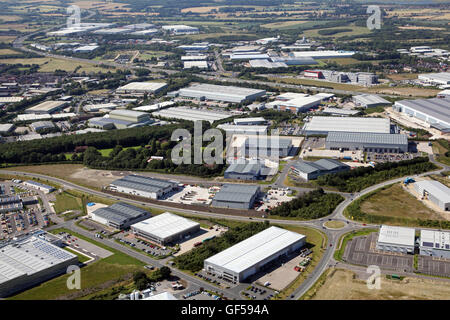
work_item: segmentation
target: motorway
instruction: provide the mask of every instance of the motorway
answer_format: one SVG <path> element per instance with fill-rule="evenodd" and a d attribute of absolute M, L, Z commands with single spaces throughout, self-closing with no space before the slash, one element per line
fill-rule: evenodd
<path fill-rule="evenodd" d="M 367 188 L 351 196 L 344 194 L 345 199 L 334 211 L 331 215 L 319 219 L 304 221 L 263 218 L 252 218 L 251 221 L 260 222 L 268 220 L 271 223 L 302 226 L 308 227 L 320 230 L 326 234 L 327 240 L 322 258 L 315 268 L 303 282 L 293 293 L 289 299 L 297 300 L 310 289 L 324 271 L 330 266 L 337 263 L 333 258 L 333 254 L 338 241 L 342 235 L 351 231 L 367 227 L 378 227 L 378 225 L 367 224 L 367 225 L 347 219 L 343 214 L 345 209 L 354 201 L 364 195 L 382 187 L 395 183 L 403 181 L 406 177 L 402 177 L 386 181 Z M 111 194 L 81 186 L 59 178 L 33 173 L 11 170 L 0 170 L 0 172 L 10 175 L 23 176 L 47 180 L 62 185 L 64 188 L 71 189 L 109 199 L 125 201 L 133 204 L 170 211 L 174 210 L 174 208 L 160 204 L 151 204 Z M 194 216 L 212 218 L 216 218 L 250 222 L 249 218 L 245 216 L 238 216 L 214 213 L 205 211 L 201 211 L 177 208 L 176 211 Z M 161 261 L 154 260 L 147 256 L 127 248 L 111 240 L 104 239 L 105 244 L 132 256 L 146 263 L 157 266 L 161 266 Z M 174 274 L 182 278 L 186 278 L 194 284 L 208 288 L 212 287 L 216 292 L 218 288 L 204 281 L 186 274 L 172 267 Z M 100 241 L 94 235 L 78 227 L 71 222 L 67 222 L 57 226 L 62 228 L 62 226 L 98 241 Z M 346 224 L 342 229 L 337 230 L 324 228 L 323 223 L 328 220 L 337 220 L 342 221 Z M 441 169 L 413 176 L 411 177 L 418 177 L 450 170 L 449 166 L 443 165 L 435 161 L 434 157 L 429 157 L 432 162 L 442 167 Z M 283 182 L 289 166 L 287 164 L 274 185 L 279 187 L 283 186 Z M 222 292 L 229 297 L 240 299 L 239 294 L 236 290 L 228 289 Z"/>

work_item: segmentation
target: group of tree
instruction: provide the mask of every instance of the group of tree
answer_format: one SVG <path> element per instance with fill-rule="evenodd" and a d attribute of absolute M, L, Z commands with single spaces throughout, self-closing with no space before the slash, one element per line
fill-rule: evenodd
<path fill-rule="evenodd" d="M 271 210 L 270 214 L 285 217 L 292 217 L 304 219 L 317 219 L 331 214 L 333 211 L 344 199 L 341 195 L 334 193 L 325 193 L 323 189 L 320 188 L 306 193 L 288 202 L 285 202 Z"/>
<path fill-rule="evenodd" d="M 148 287 L 151 282 L 155 282 L 164 280 L 169 278 L 171 274 L 171 271 L 169 267 L 165 266 L 162 267 L 154 271 L 149 275 L 141 271 L 135 272 L 133 276 L 133 281 L 136 288 L 136 289 L 140 290 L 144 290 Z"/>
<path fill-rule="evenodd" d="M 202 269 L 204 260 L 238 243 L 268 228 L 269 226 L 268 220 L 263 223 L 250 223 L 240 226 L 232 227 L 220 237 L 217 237 L 208 241 L 188 252 L 176 257 L 174 260 L 178 268 L 191 271 L 196 272 Z"/>
<path fill-rule="evenodd" d="M 360 167 L 352 170 L 321 176 L 317 179 L 317 183 L 322 186 L 328 186 L 337 188 L 340 192 L 357 192 L 368 187 L 384 181 L 404 176 L 418 174 L 438 168 L 433 163 L 429 162 L 428 157 L 418 157 L 413 159 L 394 162 L 379 163 L 372 167 Z"/>

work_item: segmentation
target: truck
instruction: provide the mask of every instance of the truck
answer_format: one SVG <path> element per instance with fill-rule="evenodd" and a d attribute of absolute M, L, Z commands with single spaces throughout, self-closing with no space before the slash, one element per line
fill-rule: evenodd
<path fill-rule="evenodd" d="M 202 242 L 198 242 L 194 244 L 194 247 L 198 247 L 198 246 L 202 245 Z"/>

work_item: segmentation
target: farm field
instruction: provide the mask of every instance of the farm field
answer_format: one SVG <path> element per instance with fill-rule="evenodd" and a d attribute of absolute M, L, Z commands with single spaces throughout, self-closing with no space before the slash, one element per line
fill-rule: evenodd
<path fill-rule="evenodd" d="M 437 280 L 411 277 L 406 277 L 402 280 L 391 280 L 384 277 L 381 278 L 381 290 L 369 290 L 365 281 L 355 278 L 355 273 L 351 271 L 347 270 L 331 268 L 327 270 L 323 278 L 324 282 L 321 286 L 316 285 L 307 294 L 307 299 L 318 300 L 446 300 L 450 294 L 450 287 L 448 281 Z"/>

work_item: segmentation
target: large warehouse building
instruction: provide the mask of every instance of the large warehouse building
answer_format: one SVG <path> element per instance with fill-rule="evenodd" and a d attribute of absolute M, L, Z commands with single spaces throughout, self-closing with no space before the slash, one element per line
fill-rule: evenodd
<path fill-rule="evenodd" d="M 281 157 L 289 156 L 293 149 L 294 148 L 292 139 L 284 137 L 263 135 L 234 135 L 229 150 L 235 157 L 254 158 L 266 158 L 277 159 Z"/>
<path fill-rule="evenodd" d="M 217 192 L 212 200 L 212 207 L 219 207 L 235 209 L 248 209 L 252 208 L 255 201 L 260 192 L 260 187 L 255 185 L 226 184 L 221 187 L 220 191 Z"/>
<path fill-rule="evenodd" d="M 311 135 L 318 134 L 327 135 L 330 131 L 339 132 L 359 132 L 380 133 L 391 134 L 391 127 L 390 120 L 386 118 L 358 117 L 335 117 L 315 116 L 303 126 L 303 130 L 306 135 Z"/>
<path fill-rule="evenodd" d="M 298 161 L 294 163 L 291 167 L 292 172 L 296 175 L 308 181 L 309 180 L 317 179 L 318 177 L 323 175 L 336 173 L 350 170 L 350 166 L 333 159 L 321 159 L 314 162 Z"/>
<path fill-rule="evenodd" d="M 75 255 L 33 235 L 13 241 L 6 244 L 0 245 L 0 297 L 5 297 L 34 286 L 66 272 L 68 266 L 73 265 L 78 265 L 78 257 Z"/>
<path fill-rule="evenodd" d="M 290 254 L 303 247 L 306 242 L 306 236 L 273 226 L 209 258 L 204 261 L 204 267 L 206 271 L 221 276 L 225 279 L 235 283 L 241 282 L 260 271 L 269 263 L 282 257 Z"/>
<path fill-rule="evenodd" d="M 223 111 L 213 111 L 204 109 L 204 110 L 197 109 L 186 107 L 173 107 L 161 110 L 153 112 L 151 116 L 158 116 L 163 118 L 174 119 L 178 119 L 192 121 L 207 121 L 211 123 L 220 120 L 228 118 L 232 116 L 232 114 L 228 112 Z"/>
<path fill-rule="evenodd" d="M 157 93 L 167 87 L 167 84 L 162 82 L 132 82 L 120 87 L 116 90 L 117 95 L 118 94 L 123 95 L 140 95 Z"/>
<path fill-rule="evenodd" d="M 187 236 L 197 233 L 200 229 L 200 224 L 191 220 L 167 212 L 132 225 L 131 229 L 135 235 L 139 236 L 159 244 L 164 245 L 171 243 L 174 243 L 183 239 Z"/>
<path fill-rule="evenodd" d="M 98 209 L 94 211 L 90 214 L 91 219 L 102 224 L 121 230 L 127 228 L 131 225 L 138 222 L 151 217 L 150 212 L 126 203 L 122 202 L 118 202 L 108 207 Z"/>
<path fill-rule="evenodd" d="M 54 112 L 62 110 L 64 107 L 68 105 L 68 103 L 64 101 L 46 101 L 34 106 L 29 108 L 25 111 L 26 113 L 41 114 L 50 114 Z"/>
<path fill-rule="evenodd" d="M 420 239 L 420 255 L 431 256 L 441 258 L 450 259 L 450 232 L 437 231 L 427 230 L 421 230 Z"/>
<path fill-rule="evenodd" d="M 272 168 L 267 167 L 261 162 L 250 161 L 243 163 L 231 163 L 229 167 L 225 170 L 224 177 L 225 179 L 244 180 L 258 180 L 266 177 L 273 172 Z"/>
<path fill-rule="evenodd" d="M 419 181 L 414 183 L 413 185 L 418 194 L 426 198 L 435 204 L 441 209 L 445 211 L 450 211 L 450 189 L 446 186 L 438 181 L 430 180 Z"/>
<path fill-rule="evenodd" d="M 363 94 L 359 95 L 353 96 L 353 101 L 356 105 L 360 107 L 369 108 L 381 106 L 388 106 L 392 105 L 392 103 L 377 95 L 367 94 Z"/>
<path fill-rule="evenodd" d="M 411 228 L 399 227 L 383 225 L 380 229 L 379 234 L 378 240 L 376 245 L 376 249 L 379 250 L 390 252 L 407 254 L 408 253 L 414 253 L 415 239 L 415 229 Z"/>
<path fill-rule="evenodd" d="M 423 83 L 431 85 L 446 85 L 450 84 L 450 72 L 444 72 L 442 73 L 441 73 L 422 74 L 418 76 L 418 79 Z"/>
<path fill-rule="evenodd" d="M 445 127 L 450 128 L 450 99 L 444 98 L 433 98 L 431 99 L 407 100 L 396 101 L 393 107 L 395 111 L 401 112 L 407 114 L 407 115 L 424 121 L 430 124 L 439 124 Z"/>
<path fill-rule="evenodd" d="M 329 132 L 326 139 L 326 149 L 335 150 L 362 150 L 365 152 L 392 153 L 403 153 L 408 151 L 408 143 L 407 136 L 403 134 L 372 133 L 358 132 Z"/>
<path fill-rule="evenodd" d="M 179 95 L 182 97 L 193 98 L 203 100 L 211 100 L 228 102 L 233 103 L 251 102 L 260 97 L 264 96 L 266 93 L 266 91 L 262 90 L 247 88 L 232 86 L 225 86 L 209 84 L 197 84 L 191 86 L 187 88 L 183 88 L 179 90 Z"/>
<path fill-rule="evenodd" d="M 129 175 L 122 178 L 116 180 L 112 182 L 108 187 L 113 191 L 144 197 L 154 199 L 158 199 L 164 195 L 170 193 L 178 187 L 178 183 L 170 181 L 142 176 L 134 175 Z"/>

